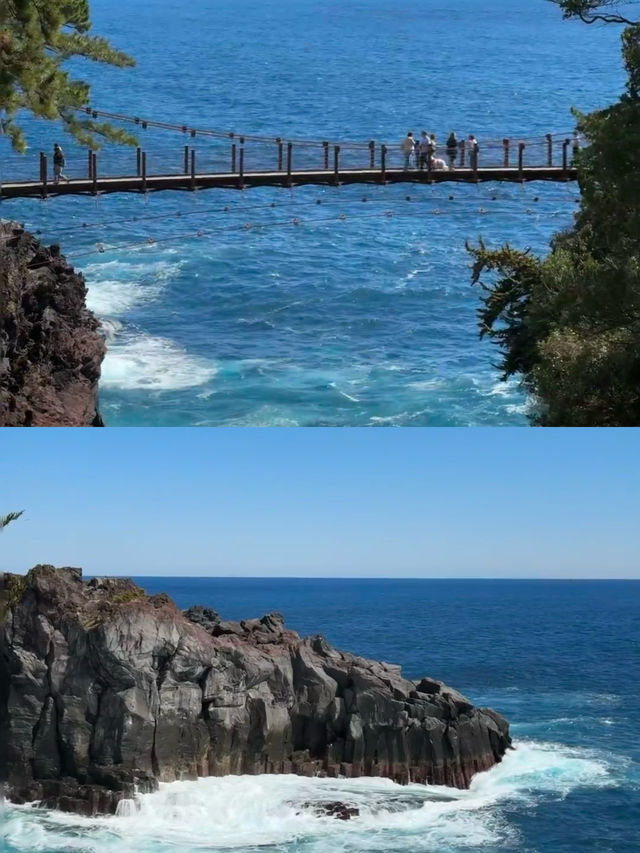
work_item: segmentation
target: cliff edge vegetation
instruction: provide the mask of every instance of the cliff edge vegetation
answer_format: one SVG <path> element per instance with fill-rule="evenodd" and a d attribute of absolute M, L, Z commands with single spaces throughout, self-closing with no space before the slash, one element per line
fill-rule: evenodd
<path fill-rule="evenodd" d="M 585 145 L 576 156 L 581 194 L 580 209 L 571 228 L 553 238 L 550 253 L 543 259 L 508 246 L 489 251 L 483 244 L 470 248 L 474 259 L 473 280 L 484 288 L 483 304 L 479 312 L 481 334 L 489 337 L 499 346 L 504 377 L 519 376 L 534 399 L 533 423 L 548 426 L 636 426 L 640 424 L 640 172 L 637 161 L 640 148 L 640 21 L 629 16 L 635 7 L 640 16 L 640 3 L 625 3 L 626 16 L 620 13 L 621 4 L 612 0 L 553 0 L 567 18 L 577 18 L 588 24 L 623 25 L 622 48 L 627 77 L 626 89 L 616 104 L 588 115 L 575 114 Z"/>

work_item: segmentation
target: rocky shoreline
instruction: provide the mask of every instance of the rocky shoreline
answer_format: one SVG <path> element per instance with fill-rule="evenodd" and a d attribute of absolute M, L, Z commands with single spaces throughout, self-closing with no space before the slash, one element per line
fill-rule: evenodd
<path fill-rule="evenodd" d="M 119 801 L 157 788 L 159 782 L 232 774 L 291 773 L 309 776 L 382 776 L 397 781 L 467 787 L 474 775 L 498 763 L 511 745 L 507 722 L 491 709 L 477 708 L 456 691 L 428 677 L 414 682 L 403 678 L 399 667 L 365 659 L 333 649 L 321 636 L 302 638 L 285 627 L 278 613 L 238 623 L 225 621 L 209 608 L 197 607 L 181 612 L 166 595 L 148 596 L 129 579 L 83 579 L 80 569 L 37 566 L 25 576 L 0 574 L 0 774 L 7 798 L 16 803 L 41 801 L 45 806 L 90 815 L 115 812 Z"/>
<path fill-rule="evenodd" d="M 86 285 L 83 277 L 74 271 L 61 254 L 58 246 L 45 247 L 21 226 L 11 222 L 0 222 L 0 426 L 103 426 L 98 407 L 98 381 L 106 348 L 97 319 L 86 307 Z"/>

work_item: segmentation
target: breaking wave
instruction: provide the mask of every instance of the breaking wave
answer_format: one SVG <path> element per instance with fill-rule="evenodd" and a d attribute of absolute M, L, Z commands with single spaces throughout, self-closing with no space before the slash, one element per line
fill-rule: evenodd
<path fill-rule="evenodd" d="M 71 851 L 91 853 L 167 853 L 208 850 L 252 851 L 259 847 L 277 849 L 279 853 L 383 853 L 408 849 L 422 853 L 445 850 L 452 851 L 516 843 L 518 833 L 509 820 L 508 805 L 529 805 L 547 795 L 561 800 L 577 787 L 601 788 L 616 785 L 611 768 L 598 756 L 587 751 L 543 743 L 521 742 L 496 768 L 475 778 L 468 792 L 437 786 L 410 785 L 403 787 L 382 779 L 310 779 L 293 776 L 251 776 L 212 778 L 161 785 L 160 791 L 121 804 L 117 817 L 89 819 L 25 807 L 7 806 L 0 828 L 0 838 L 11 851 Z M 320 814 L 308 805 L 337 800 L 359 808 L 360 815 L 347 822 Z"/>
<path fill-rule="evenodd" d="M 102 369 L 101 387 L 126 390 L 143 389 L 150 391 L 162 391 L 177 390 L 199 386 L 209 381 L 217 373 L 217 367 L 205 359 L 190 354 L 171 340 L 144 334 L 123 334 L 112 337 Z"/>

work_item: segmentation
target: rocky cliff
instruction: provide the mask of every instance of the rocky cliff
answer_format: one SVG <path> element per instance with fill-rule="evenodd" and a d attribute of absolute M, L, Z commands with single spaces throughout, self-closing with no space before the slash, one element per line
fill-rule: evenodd
<path fill-rule="evenodd" d="M 98 331 L 98 322 L 85 305 L 86 288 L 83 278 L 70 267 L 55 245 L 47 249 L 16 223 L 0 222 L 0 426 L 101 426 L 102 422 L 97 407 L 97 386 L 105 350 L 104 342 Z"/>
<path fill-rule="evenodd" d="M 134 790 L 152 791 L 160 781 L 228 774 L 291 773 L 309 775 L 384 776 L 402 783 L 410 781 L 467 787 L 473 775 L 499 762 L 510 744 L 507 723 L 494 711 L 476 708 L 455 690 L 429 678 L 412 682 L 402 677 L 399 667 L 367 660 L 334 649 L 320 636 L 303 639 L 285 627 L 277 613 L 239 623 L 224 622 L 213 611 L 198 606 L 181 613 L 165 595 L 149 596 L 127 579 L 83 579 L 79 569 L 37 566 L 25 576 L 0 574 L 0 774 L 7 796 L 15 802 L 43 801 L 47 806 L 90 814 L 113 812 L 121 798 L 132 798 Z"/>

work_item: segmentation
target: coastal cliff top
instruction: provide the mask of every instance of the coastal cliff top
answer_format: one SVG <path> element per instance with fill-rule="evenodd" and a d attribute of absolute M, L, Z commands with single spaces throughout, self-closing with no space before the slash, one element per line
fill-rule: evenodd
<path fill-rule="evenodd" d="M 4 620 L 11 634 L 18 626 L 7 617 L 18 608 L 22 619 L 46 618 L 54 627 L 65 629 L 65 634 L 73 624 L 84 631 L 107 631 L 117 626 L 121 635 L 123 622 L 141 632 L 149 629 L 149 623 L 162 624 L 166 630 L 153 632 L 157 645 L 183 643 L 189 638 L 200 649 L 203 665 L 208 655 L 216 653 L 216 649 L 249 648 L 268 654 L 289 653 L 298 646 L 308 646 L 314 653 L 326 658 L 332 658 L 342 667 L 355 667 L 377 673 L 399 698 L 407 698 L 416 691 L 428 696 L 439 694 L 455 703 L 458 712 L 472 709 L 473 705 L 457 691 L 434 679 L 423 678 L 413 682 L 402 677 L 400 665 L 366 659 L 331 647 L 321 635 L 302 637 L 296 632 L 285 627 L 283 616 L 278 613 L 267 613 L 261 617 L 236 621 L 224 620 L 211 608 L 197 604 L 181 611 L 165 593 L 149 595 L 128 577 L 95 577 L 85 580 L 81 568 L 41 564 L 34 567 L 24 575 L 8 573 L 0 574 L 0 625 Z M 46 642 L 39 652 L 47 655 Z"/>

